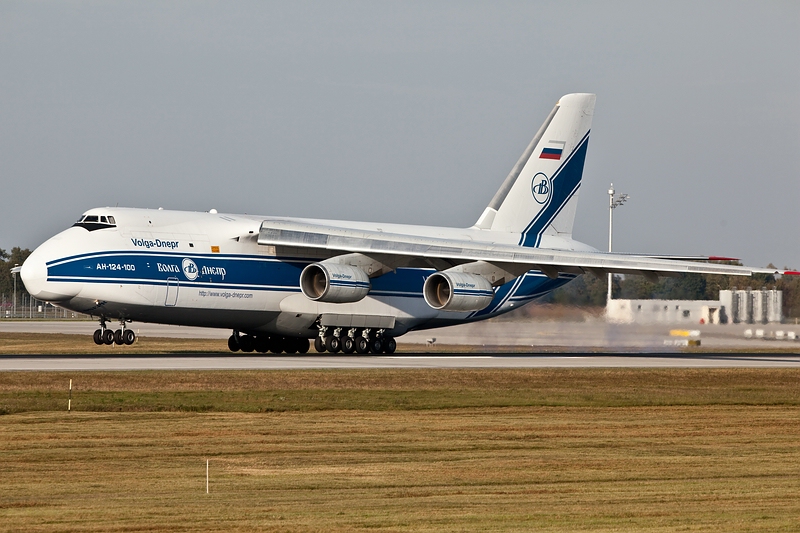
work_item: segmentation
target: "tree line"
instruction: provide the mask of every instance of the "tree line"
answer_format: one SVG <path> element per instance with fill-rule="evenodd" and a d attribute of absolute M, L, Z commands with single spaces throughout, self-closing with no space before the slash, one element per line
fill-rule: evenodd
<path fill-rule="evenodd" d="M 652 282 L 641 276 L 614 276 L 612 285 L 613 297 L 624 299 L 710 300 L 719 300 L 719 290 L 746 289 L 775 289 L 783 291 L 783 316 L 792 318 L 800 317 L 800 276 L 775 276 L 764 274 L 757 274 L 751 277 L 720 275 L 705 275 L 689 273 L 683 273 L 673 277 L 662 277 L 656 282 Z M 546 302 L 580 306 L 605 306 L 608 286 L 607 276 L 597 277 L 587 273 L 544 297 Z"/>
<path fill-rule="evenodd" d="M 31 254 L 31 250 L 18 247 L 13 247 L 9 253 L 0 247 L 0 294 L 4 299 L 1 301 L 11 302 L 14 288 L 14 276 L 10 271 L 16 265 L 22 265 L 27 257 Z M 24 285 L 17 274 L 17 295 L 27 294 Z"/>
<path fill-rule="evenodd" d="M 717 275 L 680 274 L 675 277 L 664 277 L 653 283 L 642 276 L 615 276 L 613 283 L 613 298 L 629 299 L 718 300 L 720 290 L 733 289 L 775 289 L 783 291 L 783 316 L 793 318 L 800 317 L 800 276 L 783 276 L 778 279 L 771 275 L 759 274 L 749 277 Z M 544 297 L 542 301 L 577 306 L 605 306 L 607 287 L 607 276 L 599 277 L 587 274 L 582 276 Z M 32 250 L 15 247 L 9 252 L 0 248 L 0 294 L 5 295 L 5 301 L 10 303 L 14 285 L 11 270 L 15 264 L 22 265 Z M 27 294 L 23 284 L 19 278 L 17 284 L 18 299 L 22 294 Z"/>

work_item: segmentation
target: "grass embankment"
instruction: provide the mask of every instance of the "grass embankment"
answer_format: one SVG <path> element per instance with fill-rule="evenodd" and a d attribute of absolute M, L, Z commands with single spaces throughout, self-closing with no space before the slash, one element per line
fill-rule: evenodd
<path fill-rule="evenodd" d="M 61 355 L 66 354 L 99 354 L 112 356 L 116 355 L 137 354 L 224 353 L 230 354 L 226 339 L 188 339 L 139 337 L 134 344 L 129 346 L 105 345 L 96 345 L 90 335 L 23 333 L 0 333 L 0 354 L 14 355 L 39 354 Z"/>
<path fill-rule="evenodd" d="M 195 339 L 139 337 L 133 345 L 96 345 L 90 335 L 19 333 L 4 333 L 0 334 L 0 354 L 11 355 L 45 354 L 52 355 L 72 355 L 87 354 L 113 356 L 144 354 L 216 354 L 231 355 L 226 339 Z M 425 352 L 448 353 L 452 352 L 465 353 L 485 352 L 486 348 L 482 346 L 457 345 L 439 345 L 425 347 Z M 530 348 L 525 346 L 493 346 L 490 351 L 515 352 L 523 353 L 530 352 Z M 398 353 L 419 351 L 421 345 L 405 345 L 401 342 L 398 346 Z M 246 353 L 238 352 L 237 355 L 256 356 L 273 354 Z M 318 355 L 312 346 L 308 355 Z M 556 352 L 564 349 L 555 348 Z"/>
<path fill-rule="evenodd" d="M 39 531 L 532 531 L 795 531 L 800 508 L 800 370 L 752 370 L 536 369 L 532 370 L 348 370 L 320 371 L 0 373 L 0 405 L 10 414 L 0 417 L 0 530 Z M 73 413 L 65 413 L 67 379 L 74 379 Z M 210 459 L 210 494 L 205 495 L 205 460 Z"/>
<path fill-rule="evenodd" d="M 74 355 L 85 354 L 111 356 L 157 354 L 213 354 L 232 355 L 227 345 L 227 339 L 193 339 L 141 337 L 131 346 L 103 345 L 97 346 L 89 335 L 51 334 L 27 333 L 10 333 L 0 332 L 0 354 L 9 355 L 45 354 L 52 355 Z M 573 352 L 588 353 L 627 352 L 638 353 L 636 348 L 583 347 L 577 348 L 563 345 L 543 346 L 507 345 L 453 345 L 441 344 L 427 345 L 406 343 L 401 338 L 398 343 L 397 353 L 566 353 Z M 684 348 L 680 347 L 666 347 L 657 349 L 654 353 L 759 353 L 796 354 L 800 351 L 800 347 L 791 343 L 777 343 L 767 348 L 710 348 L 705 346 Z M 269 356 L 274 354 L 244 353 L 238 351 L 236 355 Z M 307 355 L 319 355 L 312 347 Z"/>

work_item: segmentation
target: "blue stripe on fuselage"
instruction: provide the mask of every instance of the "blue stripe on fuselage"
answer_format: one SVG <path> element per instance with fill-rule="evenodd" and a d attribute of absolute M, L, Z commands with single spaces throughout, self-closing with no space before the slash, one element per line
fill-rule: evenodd
<path fill-rule="evenodd" d="M 312 259 L 280 258 L 253 255 L 185 254 L 166 252 L 111 251 L 72 256 L 48 262 L 48 281 L 54 282 L 123 284 L 128 285 L 161 285 L 174 284 L 176 277 L 181 286 L 263 291 L 300 292 L 299 277 L 304 267 L 317 260 Z M 472 316 L 485 317 L 500 311 L 504 303 L 510 299 L 514 301 L 536 297 L 569 281 L 572 276 L 551 280 L 535 270 L 521 277 L 498 287 L 491 305 Z M 423 298 L 422 290 L 425 279 L 436 270 L 419 268 L 400 268 L 371 280 L 370 296 Z M 197 265 L 198 275 L 194 280 L 188 280 L 181 267 L 184 258 L 190 258 Z"/>

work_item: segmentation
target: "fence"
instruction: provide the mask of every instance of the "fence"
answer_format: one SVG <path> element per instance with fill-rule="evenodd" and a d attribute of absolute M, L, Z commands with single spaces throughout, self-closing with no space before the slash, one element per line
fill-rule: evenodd
<path fill-rule="evenodd" d="M 0 295 L 0 320 L 11 319 L 15 318 L 34 319 L 84 320 L 91 318 L 86 315 L 58 307 L 46 302 L 37 299 L 22 291 L 17 297 L 15 301 L 12 295 L 6 294 Z"/>

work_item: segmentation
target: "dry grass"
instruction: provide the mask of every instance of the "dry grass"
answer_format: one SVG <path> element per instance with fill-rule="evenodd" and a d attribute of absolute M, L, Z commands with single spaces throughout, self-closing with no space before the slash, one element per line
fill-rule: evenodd
<path fill-rule="evenodd" d="M 154 354 L 214 354 L 231 355 L 225 339 L 192 339 L 141 337 L 131 346 L 95 345 L 90 336 L 84 335 L 23 333 L 12 333 L 0 332 L 0 354 L 13 355 L 49 354 L 54 355 L 86 354 L 112 356 Z M 592 353 L 609 353 L 609 347 L 573 347 L 561 345 L 531 347 L 523 345 L 450 345 L 439 343 L 431 346 L 407 343 L 401 338 L 398 344 L 398 353 L 562 353 L 569 352 Z M 725 349 L 702 347 L 683 348 L 675 347 L 670 350 L 679 353 L 716 353 L 747 354 L 758 353 L 797 354 L 800 347 L 787 343 L 777 343 L 767 348 L 735 348 Z M 620 353 L 630 352 L 637 353 L 636 348 L 611 350 Z M 259 353 L 243 354 L 239 351 L 238 355 L 260 356 Z M 318 355 L 312 347 L 308 355 Z M 653 353 L 667 354 L 663 349 Z M 579 320 L 579 317 L 568 318 L 564 320 Z"/>
<path fill-rule="evenodd" d="M 140 337 L 132 346 L 96 345 L 90 335 L 49 334 L 26 333 L 0 333 L 0 354 L 100 354 L 109 356 L 131 354 L 148 354 L 159 353 L 163 354 L 196 353 L 230 353 L 226 340 L 210 339 L 183 339 Z"/>
<path fill-rule="evenodd" d="M 0 418 L 0 531 L 640 531 L 796 531 L 800 507 L 800 370 L 753 370 L 535 369 L 531 370 L 339 370 L 321 371 L 0 373 L 0 398 L 8 414 Z M 65 407 L 67 378 L 74 378 L 76 413 L 54 412 Z M 211 464 L 211 494 L 205 495 L 205 459 Z M 181 412 L 199 409 L 205 401 L 211 413 Z"/>
<path fill-rule="evenodd" d="M 141 337 L 131 346 L 103 345 L 96 345 L 89 335 L 23 333 L 12 333 L 0 332 L 0 354 L 13 355 L 42 354 L 60 355 L 77 354 L 91 354 L 113 356 L 143 354 L 220 354 L 231 355 L 226 339 L 193 339 Z M 487 350 L 484 346 L 452 345 L 438 344 L 424 347 L 424 352 L 447 353 L 453 352 L 460 353 L 483 352 Z M 495 352 L 529 352 L 531 348 L 524 346 L 494 346 L 489 349 Z M 398 352 L 410 353 L 419 351 L 422 345 L 405 344 L 401 341 L 398 346 Z M 555 347 L 545 351 L 563 351 L 563 347 Z M 309 355 L 317 355 L 312 346 Z M 257 353 L 243 354 L 239 351 L 239 355 L 260 355 Z"/>
<path fill-rule="evenodd" d="M 800 426 L 798 408 L 715 406 L 711 407 L 579 408 L 499 408 L 383 412 L 348 411 L 256 414 L 159 414 L 35 413 L 3 417 L 0 505 L 0 529 L 14 531 L 493 531 L 795 531 L 800 512 Z M 211 494 L 205 495 L 205 459 L 210 459 Z"/>

